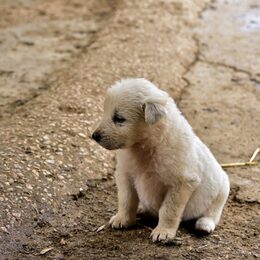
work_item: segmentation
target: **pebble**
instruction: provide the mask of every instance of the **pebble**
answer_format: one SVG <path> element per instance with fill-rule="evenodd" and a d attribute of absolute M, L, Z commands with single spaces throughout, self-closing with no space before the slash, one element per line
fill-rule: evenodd
<path fill-rule="evenodd" d="M 21 215 L 21 213 L 15 212 L 12 213 L 12 214 L 16 219 L 20 219 Z"/>
<path fill-rule="evenodd" d="M 29 188 L 27 189 L 32 190 L 33 188 L 31 184 L 27 183 L 26 184 L 26 188 Z"/>
<path fill-rule="evenodd" d="M 35 176 L 36 174 L 36 177 L 39 177 L 39 172 L 37 170 L 33 169 L 32 171 Z"/>
<path fill-rule="evenodd" d="M 63 180 L 64 178 L 64 176 L 63 176 L 59 174 L 58 173 L 57 177 L 59 180 Z"/>
<path fill-rule="evenodd" d="M 79 133 L 78 135 L 83 138 L 86 138 L 86 135 L 82 133 Z"/>
<path fill-rule="evenodd" d="M 61 245 L 66 245 L 67 243 L 63 237 L 60 242 Z"/>
<path fill-rule="evenodd" d="M 23 178 L 25 176 L 20 172 L 18 172 L 16 173 L 18 177 Z"/>
<path fill-rule="evenodd" d="M 53 160 L 46 160 L 47 163 L 51 164 L 55 164 L 55 161 Z"/>
<path fill-rule="evenodd" d="M 47 177 L 50 176 L 52 176 L 52 173 L 47 170 L 43 170 L 43 174 Z"/>
<path fill-rule="evenodd" d="M 9 233 L 6 227 L 1 227 L 0 229 L 5 233 L 9 234 Z"/>

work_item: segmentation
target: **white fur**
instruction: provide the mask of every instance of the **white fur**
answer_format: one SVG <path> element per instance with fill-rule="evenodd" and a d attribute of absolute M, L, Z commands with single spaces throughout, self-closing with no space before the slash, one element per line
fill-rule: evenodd
<path fill-rule="evenodd" d="M 117 228 L 126 227 L 135 223 L 138 206 L 144 210 L 159 217 L 158 225 L 151 234 L 153 241 L 169 241 L 175 237 L 180 221 L 198 218 L 195 228 L 209 233 L 214 230 L 220 219 L 223 208 L 229 193 L 229 182 L 228 177 L 205 144 L 197 137 L 188 123 L 167 93 L 159 89 L 150 82 L 144 79 L 128 79 L 120 81 L 109 89 L 106 98 L 103 118 L 97 130 L 102 136 L 100 144 L 108 149 L 119 149 L 117 153 L 117 160 L 116 181 L 118 189 L 118 213 L 110 219 L 111 227 Z M 112 122 L 114 113 L 118 113 L 127 120 L 122 123 Z"/>

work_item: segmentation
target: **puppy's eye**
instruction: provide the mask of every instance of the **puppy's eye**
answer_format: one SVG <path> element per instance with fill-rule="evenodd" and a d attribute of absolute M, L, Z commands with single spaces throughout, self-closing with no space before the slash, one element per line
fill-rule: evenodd
<path fill-rule="evenodd" d="M 121 116 L 116 113 L 116 115 L 115 113 L 112 119 L 115 124 L 121 124 L 125 122 L 127 120 L 125 118 Z"/>

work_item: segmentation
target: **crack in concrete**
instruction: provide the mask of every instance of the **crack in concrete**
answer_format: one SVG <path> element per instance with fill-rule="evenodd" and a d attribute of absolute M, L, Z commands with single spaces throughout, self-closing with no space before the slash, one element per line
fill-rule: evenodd
<path fill-rule="evenodd" d="M 181 102 L 186 91 L 190 86 L 192 84 L 186 76 L 194 65 L 199 61 L 200 53 L 200 43 L 196 36 L 195 32 L 194 35 L 192 36 L 194 43 L 195 41 L 196 48 L 196 52 L 195 52 L 193 61 L 186 67 L 186 69 L 183 74 L 182 78 L 185 83 L 185 85 L 181 90 L 177 99 L 176 98 L 176 103 L 179 107 L 180 102 Z M 216 0 L 211 0 L 208 4 L 207 3 L 198 14 L 197 16 L 199 19 L 199 20 L 203 19 L 203 18 L 202 14 L 212 7 L 212 4 L 214 4 Z"/>
<path fill-rule="evenodd" d="M 187 66 L 185 71 L 183 74 L 182 78 L 185 83 L 185 85 L 181 90 L 176 102 L 178 106 L 181 102 L 185 93 L 187 90 L 191 85 L 192 84 L 187 77 L 187 75 L 190 71 L 196 64 L 198 62 L 206 63 L 207 64 L 211 66 L 219 67 L 223 67 L 239 73 L 243 73 L 247 75 L 250 81 L 254 82 L 256 84 L 260 84 L 260 80 L 258 79 L 251 73 L 246 70 L 237 67 L 232 65 L 227 64 L 220 62 L 215 62 L 208 60 L 204 57 L 202 53 L 201 48 L 200 40 L 197 37 L 195 32 L 192 38 L 195 43 L 196 47 L 196 52 L 195 52 L 193 61 Z M 210 9 L 215 0 L 212 1 L 207 5 L 202 10 L 198 15 L 199 19 L 203 19 L 203 15 L 202 17 L 203 12 L 205 12 L 209 9 Z"/>
<path fill-rule="evenodd" d="M 223 67 L 234 71 L 235 72 L 243 73 L 247 75 L 249 78 L 249 80 L 254 82 L 258 84 L 260 84 L 260 80 L 256 79 L 251 73 L 243 69 L 238 68 L 235 66 L 234 66 L 227 64 L 219 62 L 214 62 L 209 60 L 203 59 L 200 57 L 198 57 L 198 62 L 206 63 L 206 64 L 217 67 Z"/>
<path fill-rule="evenodd" d="M 198 86 L 189 79 L 188 75 L 196 65 L 198 66 L 204 63 L 209 69 L 211 65 L 214 71 L 219 68 L 223 68 L 231 73 L 231 76 L 236 75 L 236 73 L 240 73 L 246 76 L 245 78 L 246 82 L 252 82 L 256 84 L 260 84 L 260 73 L 256 73 L 245 70 L 247 69 L 240 68 L 234 65 L 229 64 L 219 61 L 213 61 L 207 58 L 203 51 L 201 42 L 196 31 L 193 36 L 193 40 L 196 45 L 196 50 L 194 58 L 189 65 L 185 67 L 185 71 L 182 76 L 182 78 L 185 82 L 185 86 L 182 88 L 176 103 L 179 107 L 183 100 L 185 100 L 185 95 L 188 89 L 193 87 L 197 90 Z M 252 199 L 249 194 L 249 198 L 243 187 L 242 183 L 241 186 L 236 187 L 236 190 L 233 189 L 233 196 L 232 200 L 240 203 L 249 204 L 259 204 L 259 200 L 253 194 Z M 208 4 L 208 8 L 206 8 L 202 11 L 207 11 L 212 6 Z M 235 183 L 234 176 L 232 180 L 232 186 Z M 203 20 L 203 16 L 199 16 L 202 20 Z M 239 183 L 235 185 L 240 185 Z"/>
<path fill-rule="evenodd" d="M 185 82 L 185 86 L 182 88 L 178 98 L 176 101 L 177 105 L 179 106 L 179 105 L 183 99 L 184 94 L 191 85 L 192 84 L 186 76 L 190 71 L 196 64 L 198 62 L 205 63 L 211 66 L 218 67 L 223 67 L 231 70 L 235 72 L 243 73 L 247 75 L 249 80 L 255 83 L 256 84 L 260 84 L 260 80 L 256 78 L 249 72 L 243 69 L 238 68 L 234 66 L 219 62 L 215 62 L 202 58 L 200 43 L 196 36 L 194 34 L 193 39 L 195 42 L 197 47 L 197 51 L 195 52 L 195 56 L 193 61 L 187 66 L 182 78 Z"/>
<path fill-rule="evenodd" d="M 176 103 L 179 107 L 179 105 L 182 100 L 185 93 L 189 87 L 190 87 L 191 83 L 187 77 L 186 76 L 194 65 L 199 61 L 200 52 L 199 43 L 198 39 L 197 39 L 194 34 L 193 37 L 192 37 L 195 43 L 196 47 L 196 52 L 194 54 L 194 58 L 192 62 L 187 66 L 185 72 L 183 74 L 182 78 L 185 83 L 185 86 L 182 88 L 176 101 Z"/>

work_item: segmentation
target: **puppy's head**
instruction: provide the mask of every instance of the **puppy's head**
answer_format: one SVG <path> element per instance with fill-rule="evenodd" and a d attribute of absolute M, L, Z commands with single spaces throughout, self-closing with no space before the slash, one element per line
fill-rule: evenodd
<path fill-rule="evenodd" d="M 127 79 L 117 83 L 108 89 L 104 104 L 104 115 L 99 125 L 92 135 L 92 138 L 102 146 L 107 149 L 111 150 L 130 147 L 141 140 L 146 129 L 146 128 L 159 122 L 162 118 L 166 116 L 166 105 L 168 97 L 167 93 L 162 91 L 150 82 L 144 79 Z"/>

